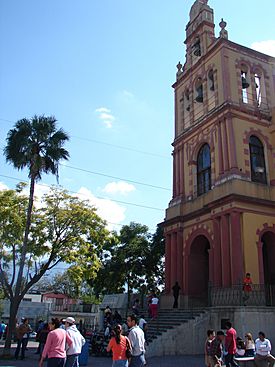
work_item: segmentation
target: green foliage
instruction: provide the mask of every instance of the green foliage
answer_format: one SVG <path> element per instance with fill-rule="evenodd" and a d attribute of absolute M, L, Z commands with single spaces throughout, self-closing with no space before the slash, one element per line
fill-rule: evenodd
<path fill-rule="evenodd" d="M 51 173 L 58 176 L 58 164 L 61 159 L 68 159 L 69 155 L 68 151 L 63 148 L 64 143 L 69 139 L 68 135 L 61 129 L 57 130 L 56 125 L 57 120 L 53 117 L 35 116 L 30 120 L 25 118 L 20 120 L 16 123 L 14 128 L 9 131 L 7 138 L 7 144 L 4 150 L 7 162 L 11 163 L 16 169 L 20 170 L 27 167 L 29 170 L 29 177 L 37 180 L 41 179 L 41 173 Z"/>
<path fill-rule="evenodd" d="M 54 117 L 34 116 L 31 120 L 25 119 L 20 120 L 16 123 L 14 128 L 9 131 L 7 137 L 7 144 L 4 149 L 4 153 L 7 162 L 12 164 L 16 169 L 21 170 L 28 167 L 30 182 L 30 189 L 26 214 L 23 218 L 25 225 L 22 229 L 25 233 L 21 239 L 21 233 L 18 234 L 18 239 L 22 240 L 22 245 L 10 241 L 5 234 L 0 250 L 4 255 L 3 263 L 0 262 L 0 282 L 4 290 L 5 295 L 10 299 L 10 320 L 9 327 L 5 344 L 5 348 L 10 349 L 11 343 L 12 332 L 14 332 L 16 315 L 21 301 L 24 295 L 31 286 L 40 279 L 50 265 L 56 255 L 55 251 L 52 252 L 48 262 L 44 263 L 37 272 L 37 264 L 35 261 L 35 274 L 33 278 L 29 272 L 33 261 L 32 256 L 27 256 L 33 250 L 34 256 L 39 258 L 48 245 L 43 240 L 43 231 L 41 230 L 46 221 L 43 217 L 34 220 L 33 205 L 35 182 L 41 179 L 42 173 L 52 173 L 58 178 L 58 168 L 60 160 L 69 158 L 69 152 L 63 148 L 65 142 L 69 139 L 67 134 L 61 129 L 57 130 L 56 125 L 56 120 Z M 12 248 L 12 275 L 7 274 L 5 267 L 9 262 L 8 255 L 4 254 L 7 246 Z M 36 248 L 41 249 L 37 245 L 40 238 L 42 241 L 42 247 L 40 252 L 35 253 Z M 18 189 L 18 191 L 22 190 L 22 185 Z M 4 240 L 8 240 L 6 245 Z M 17 264 L 17 272 L 15 270 Z"/>
<path fill-rule="evenodd" d="M 133 222 L 128 225 L 123 226 L 119 234 L 113 242 L 109 242 L 104 248 L 102 256 L 102 265 L 95 280 L 89 282 L 93 288 L 96 295 L 103 294 L 125 292 L 126 288 L 129 292 L 136 290 L 143 292 L 147 289 L 155 289 L 163 285 L 163 267 L 164 241 L 162 231 L 159 227 L 153 237 L 149 232 L 146 226 Z"/>
<path fill-rule="evenodd" d="M 109 240 L 110 234 L 106 228 L 105 223 L 96 213 L 96 209 L 87 202 L 69 195 L 66 191 L 53 187 L 50 192 L 45 196 L 42 204 L 38 209 L 34 205 L 26 256 L 21 293 L 25 294 L 46 272 L 62 261 L 72 265 L 68 271 L 70 282 L 77 289 L 85 277 L 94 278 L 100 266 L 100 256 L 104 242 Z M 16 271 L 16 267 L 20 259 L 26 219 L 26 208 L 28 201 L 26 197 L 14 190 L 0 191 L 0 224 L 0 279 L 6 296 L 11 299 L 13 295 Z"/>

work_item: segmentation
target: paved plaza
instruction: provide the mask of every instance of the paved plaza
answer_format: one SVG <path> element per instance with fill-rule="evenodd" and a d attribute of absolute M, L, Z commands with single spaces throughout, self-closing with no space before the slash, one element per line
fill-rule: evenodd
<path fill-rule="evenodd" d="M 203 356 L 171 356 L 167 357 L 156 357 L 148 359 L 147 364 L 148 367 L 204 367 L 204 360 Z M 35 353 L 37 343 L 33 342 L 29 343 L 27 352 L 25 360 L 5 360 L 1 359 L 3 344 L 1 341 L 0 350 L 0 367 L 38 367 L 38 357 Z M 89 359 L 88 367 L 112 367 L 112 362 L 111 358 L 103 358 L 90 356 Z M 13 355 L 15 350 L 15 344 L 13 344 L 13 350 L 12 348 Z M 48 365 L 45 362 L 45 367 Z"/>

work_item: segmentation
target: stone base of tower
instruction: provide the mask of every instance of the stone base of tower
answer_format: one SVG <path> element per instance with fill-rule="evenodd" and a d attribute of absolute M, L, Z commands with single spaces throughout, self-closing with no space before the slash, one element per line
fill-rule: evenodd
<path fill-rule="evenodd" d="M 198 313 L 194 313 L 194 318 L 171 329 L 161 335 L 150 344 L 146 352 L 147 357 L 170 355 L 202 355 L 204 352 L 204 348 L 206 337 L 206 333 L 208 329 L 220 330 L 224 328 L 224 323 L 230 319 L 239 336 L 243 338 L 247 332 L 252 333 L 253 338 L 256 339 L 259 331 L 264 331 L 267 338 L 271 340 L 271 344 L 275 346 L 275 340 L 273 326 L 275 322 L 275 307 L 247 307 L 215 307 L 207 308 Z"/>
<path fill-rule="evenodd" d="M 163 223 L 166 242 L 165 267 L 165 291 L 166 295 L 172 296 L 172 288 L 177 280 L 181 288 L 181 305 L 187 303 L 189 308 L 191 301 L 203 305 L 209 296 L 209 286 L 226 288 L 241 285 L 246 272 L 250 273 L 254 284 L 262 284 L 275 285 L 275 267 L 271 264 L 275 263 L 275 202 L 268 199 L 271 192 L 275 199 L 275 188 L 269 188 L 249 182 L 236 180 L 232 180 L 225 183 L 204 195 L 196 198 L 196 201 L 179 203 L 170 206 L 167 211 L 166 221 Z M 245 192 L 245 196 L 236 193 Z"/>

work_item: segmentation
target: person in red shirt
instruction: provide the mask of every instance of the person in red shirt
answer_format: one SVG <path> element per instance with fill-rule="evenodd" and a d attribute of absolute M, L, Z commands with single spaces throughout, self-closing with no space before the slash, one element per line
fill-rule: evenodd
<path fill-rule="evenodd" d="M 246 273 L 246 275 L 243 281 L 244 300 L 244 304 L 246 307 L 246 301 L 249 299 L 250 293 L 252 290 L 252 282 L 250 273 Z"/>
<path fill-rule="evenodd" d="M 237 335 L 236 331 L 232 326 L 231 322 L 227 321 L 225 324 L 226 331 L 225 342 L 225 349 L 227 353 L 226 355 L 225 353 L 225 361 L 226 367 L 238 367 L 238 364 L 235 362 L 234 357 L 236 353 L 236 335 Z"/>

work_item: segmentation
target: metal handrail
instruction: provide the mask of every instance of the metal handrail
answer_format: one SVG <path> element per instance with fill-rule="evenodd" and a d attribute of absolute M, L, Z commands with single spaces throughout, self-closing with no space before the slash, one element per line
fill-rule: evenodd
<path fill-rule="evenodd" d="M 244 290 L 243 285 L 239 284 L 237 285 L 233 285 L 230 287 L 220 287 L 210 286 L 209 293 L 209 305 L 214 306 L 275 306 L 275 285 L 265 284 L 252 284 L 252 290 L 248 292 Z"/>

